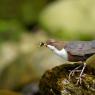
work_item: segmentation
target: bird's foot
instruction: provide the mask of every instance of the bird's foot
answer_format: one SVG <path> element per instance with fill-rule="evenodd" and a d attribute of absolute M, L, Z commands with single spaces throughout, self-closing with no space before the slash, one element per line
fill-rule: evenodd
<path fill-rule="evenodd" d="M 72 70 L 70 70 L 69 76 L 69 80 L 71 80 L 71 76 L 74 76 L 75 72 L 81 72 L 81 70 L 77 70 L 81 67 L 83 66 L 81 65 Z"/>
<path fill-rule="evenodd" d="M 75 78 L 77 79 L 76 85 L 80 84 L 81 86 L 82 82 L 83 76 L 84 78 L 86 74 L 82 74 L 84 75 L 77 77 L 79 78 Z"/>
<path fill-rule="evenodd" d="M 69 80 L 71 80 L 71 76 L 74 76 L 75 72 L 80 72 L 80 74 L 78 78 L 77 79 L 77 84 L 76 82 L 77 85 L 82 83 L 82 77 L 84 77 L 83 73 L 86 66 L 86 63 L 84 63 L 84 65 L 82 69 L 83 70 L 78 70 L 82 65 L 79 66 L 74 69 L 75 70 L 70 71 L 69 78 Z"/>
<path fill-rule="evenodd" d="M 77 82 L 76 85 L 80 84 L 81 86 L 82 82 L 82 78 L 86 75 L 84 74 L 83 73 L 86 66 L 86 63 L 84 63 L 84 65 L 79 76 L 79 78 L 77 78 Z"/>

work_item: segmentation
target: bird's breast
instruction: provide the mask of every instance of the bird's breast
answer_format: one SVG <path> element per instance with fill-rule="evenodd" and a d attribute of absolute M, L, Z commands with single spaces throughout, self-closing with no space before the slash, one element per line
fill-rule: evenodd
<path fill-rule="evenodd" d="M 60 50 L 56 50 L 56 48 L 54 51 L 57 55 L 61 57 L 65 60 L 68 60 L 68 54 L 66 50 L 64 49 Z"/>

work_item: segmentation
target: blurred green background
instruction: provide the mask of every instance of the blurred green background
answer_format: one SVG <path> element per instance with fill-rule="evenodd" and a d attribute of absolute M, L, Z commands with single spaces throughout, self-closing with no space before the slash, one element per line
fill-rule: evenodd
<path fill-rule="evenodd" d="M 62 59 L 53 54 L 48 50 L 40 47 L 39 44 L 42 41 L 44 41 L 50 38 L 52 38 L 62 40 L 94 40 L 95 38 L 95 0 L 0 0 L 0 95 L 39 95 L 38 90 L 38 84 L 41 77 L 45 71 L 53 67 L 58 65 L 63 64 Z"/>

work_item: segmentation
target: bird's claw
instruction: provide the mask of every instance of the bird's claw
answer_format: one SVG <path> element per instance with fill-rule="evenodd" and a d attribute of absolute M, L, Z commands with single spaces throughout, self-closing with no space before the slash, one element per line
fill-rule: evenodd
<path fill-rule="evenodd" d="M 79 78 L 75 78 L 77 79 L 76 85 L 80 84 L 81 86 L 82 82 L 84 76 L 85 77 L 86 74 L 82 74 L 84 75 L 77 77 Z"/>
<path fill-rule="evenodd" d="M 76 85 L 80 84 L 81 86 L 82 82 L 82 78 L 80 77 L 78 78 L 77 79 Z"/>
<path fill-rule="evenodd" d="M 76 72 L 81 72 L 81 70 L 77 70 L 83 65 L 81 65 L 72 70 L 70 70 L 69 79 L 70 81 L 72 75 L 73 77 L 75 73 Z"/>
<path fill-rule="evenodd" d="M 75 79 L 77 79 L 76 85 L 80 84 L 81 86 L 82 82 L 82 78 L 85 77 L 85 74 L 82 75 Z M 69 75 L 69 80 L 71 80 L 71 76 L 74 76 L 75 72 L 81 72 L 81 70 L 72 70 Z"/>
<path fill-rule="evenodd" d="M 83 70 L 78 70 L 81 66 L 78 67 L 71 71 L 70 70 L 69 79 L 70 80 L 72 75 L 73 77 L 75 73 L 76 72 L 80 72 L 79 78 L 77 78 L 77 84 L 76 82 L 77 85 L 82 83 L 82 77 L 84 77 L 83 73 L 86 66 L 86 63 L 84 63 L 84 65 L 82 69 Z"/>
<path fill-rule="evenodd" d="M 75 70 L 71 70 L 69 76 L 69 81 L 71 78 L 71 76 L 74 76 L 75 72 L 81 72 L 81 70 L 77 70 L 73 69 Z"/>

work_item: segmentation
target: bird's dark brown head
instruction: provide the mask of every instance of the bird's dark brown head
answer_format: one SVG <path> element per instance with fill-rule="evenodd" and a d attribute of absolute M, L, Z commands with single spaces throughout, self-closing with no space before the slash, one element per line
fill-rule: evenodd
<path fill-rule="evenodd" d="M 57 40 L 52 39 L 50 39 L 46 41 L 46 44 L 48 45 L 52 45 L 57 42 L 55 41 Z"/>
<path fill-rule="evenodd" d="M 46 46 L 47 48 L 47 45 L 50 45 L 55 47 L 60 50 L 63 48 L 64 48 L 64 42 L 63 41 L 59 41 L 52 39 L 50 39 L 45 42 L 41 42 L 40 44 L 41 48 L 42 46 Z"/>

